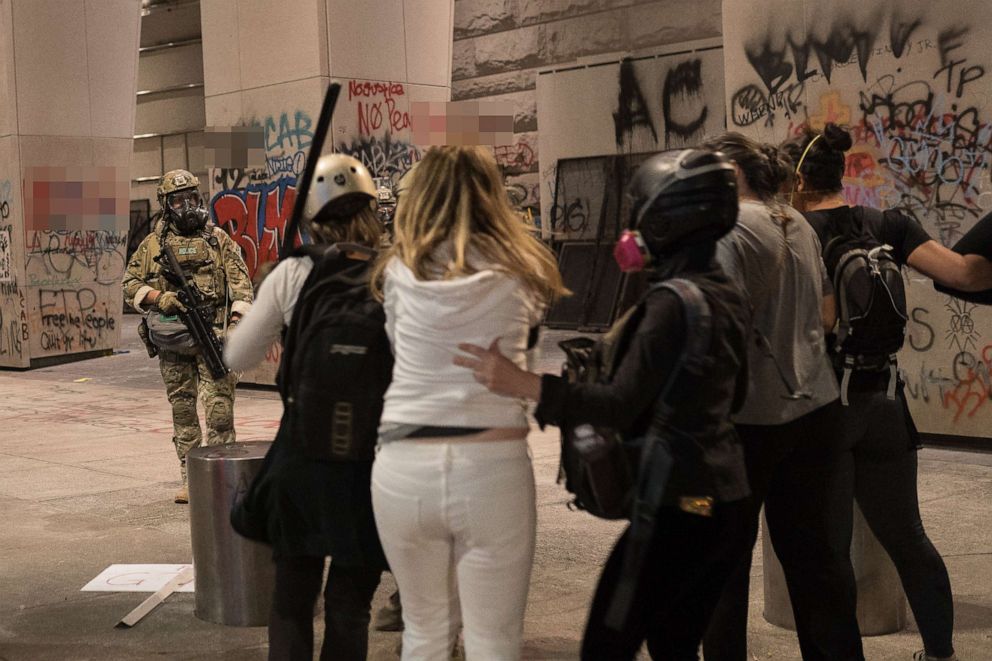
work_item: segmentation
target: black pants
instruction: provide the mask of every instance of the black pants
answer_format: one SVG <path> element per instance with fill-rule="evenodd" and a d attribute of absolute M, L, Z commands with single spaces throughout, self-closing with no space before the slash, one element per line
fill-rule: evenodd
<path fill-rule="evenodd" d="M 846 459 L 848 476 L 852 476 L 855 496 L 868 525 L 892 560 L 898 572 L 928 655 L 939 657 L 952 656 L 953 606 L 949 577 L 943 561 L 924 531 L 918 504 L 916 434 L 901 387 L 895 400 L 886 399 L 885 380 L 881 379 L 876 388 L 849 390 L 849 407 L 844 407 L 846 436 L 851 449 Z"/>
<path fill-rule="evenodd" d="M 269 626 L 269 661 L 313 661 L 313 625 L 314 609 L 323 576 L 324 558 L 312 557 L 289 557 L 276 560 L 275 592 Z M 320 657 L 321 661 L 365 661 L 367 654 L 371 602 L 381 577 L 381 569 L 339 567 L 332 561 L 324 589 L 325 609 L 325 633 Z"/>
<path fill-rule="evenodd" d="M 607 562 L 599 581 L 592 605 L 583 641 L 581 658 L 590 661 L 630 660 L 634 658 L 643 642 L 647 640 L 651 658 L 657 660 L 696 660 L 701 639 L 726 579 L 747 549 L 747 501 L 716 505 L 713 517 L 704 517 L 683 512 L 673 507 L 663 507 L 656 520 L 655 532 L 648 548 L 643 570 L 626 625 L 622 632 L 607 628 L 604 621 L 621 573 L 628 536 L 628 531 L 620 537 Z"/>
<path fill-rule="evenodd" d="M 751 546 L 756 542 L 762 501 L 764 505 L 770 539 L 784 571 L 793 610 L 802 656 L 807 661 L 843 661 L 864 659 L 856 616 L 856 584 L 849 556 L 853 504 L 845 470 L 846 451 L 839 400 L 788 423 L 770 426 L 737 425 L 744 448 L 752 494 L 748 533 Z M 706 661 L 744 661 L 747 657 L 747 621 L 752 554 L 748 552 L 731 576 L 703 641 Z"/>

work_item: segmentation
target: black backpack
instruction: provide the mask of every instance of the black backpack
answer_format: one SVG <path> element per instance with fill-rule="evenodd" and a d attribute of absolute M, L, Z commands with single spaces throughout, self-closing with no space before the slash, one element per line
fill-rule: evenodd
<path fill-rule="evenodd" d="M 561 460 L 558 479 L 573 496 L 571 507 L 586 511 L 599 518 L 612 519 L 630 518 L 640 506 L 649 510 L 657 507 L 657 503 L 639 503 L 638 482 L 647 478 L 644 469 L 645 445 L 654 441 L 672 414 L 666 400 L 673 386 L 683 371 L 699 373 L 706 357 L 711 335 L 711 323 L 709 306 L 698 286 L 686 279 L 672 279 L 654 285 L 649 291 L 659 288 L 669 289 L 679 297 L 686 315 L 687 337 L 686 345 L 655 403 L 652 423 L 645 438 L 639 443 L 626 443 L 618 430 L 597 428 L 587 424 L 574 426 L 566 422 L 562 425 Z M 558 343 L 566 356 L 563 374 L 570 382 L 607 383 L 613 376 L 619 357 L 623 355 L 630 332 L 634 331 L 643 313 L 644 297 L 616 322 L 598 343 L 583 336 Z M 660 490 L 655 494 L 659 500 L 668 477 L 653 481 Z"/>
<path fill-rule="evenodd" d="M 838 324 L 834 347 L 836 368 L 843 371 L 841 390 L 842 404 L 847 405 L 847 391 L 852 371 L 889 369 L 890 374 L 888 393 L 890 399 L 894 399 L 896 384 L 896 354 L 904 344 L 907 321 L 906 293 L 900 268 L 893 255 L 891 246 L 883 244 L 867 231 L 864 221 L 866 214 L 879 214 L 883 212 L 862 207 L 852 210 L 851 222 L 840 227 L 831 226 L 832 236 L 823 248 L 823 259 L 833 283 L 837 304 Z"/>
<path fill-rule="evenodd" d="M 375 254 L 367 248 L 348 244 L 338 244 L 333 246 L 306 246 L 297 253 L 310 254 L 315 263 L 299 295 L 284 343 L 284 351 L 279 380 L 290 428 L 289 440 L 311 458 L 327 460 L 366 461 L 373 460 L 384 395 L 391 381 L 393 364 L 391 348 L 385 329 L 385 315 L 381 304 L 373 298 L 368 286 L 372 261 L 348 259 L 343 253 L 348 250 Z"/>

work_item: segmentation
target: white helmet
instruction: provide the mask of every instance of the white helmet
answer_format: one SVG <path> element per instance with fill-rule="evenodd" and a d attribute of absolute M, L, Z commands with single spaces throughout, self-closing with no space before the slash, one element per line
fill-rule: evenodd
<path fill-rule="evenodd" d="M 377 190 L 369 170 L 357 159 L 348 155 L 336 153 L 321 156 L 316 164 L 304 211 L 304 217 L 311 222 L 323 211 L 330 211 L 331 217 L 348 218 L 377 198 Z"/>

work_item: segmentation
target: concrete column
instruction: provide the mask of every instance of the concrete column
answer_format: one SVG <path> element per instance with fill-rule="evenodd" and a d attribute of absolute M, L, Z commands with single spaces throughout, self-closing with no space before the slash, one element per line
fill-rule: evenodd
<path fill-rule="evenodd" d="M 857 617 L 861 634 L 867 636 L 888 634 L 900 631 L 906 626 L 906 601 L 899 576 L 891 560 L 869 528 L 859 508 L 855 503 L 851 555 L 858 590 Z M 782 567 L 772 547 L 763 514 L 762 517 L 763 535 L 764 617 L 769 623 L 795 631 L 795 624 L 789 595 Z"/>
<path fill-rule="evenodd" d="M 332 80 L 343 85 L 325 150 L 352 153 L 387 183 L 396 181 L 420 156 L 420 149 L 410 142 L 408 110 L 410 101 L 446 101 L 450 94 L 453 0 L 378 0 L 358 3 L 345 0 L 297 0 L 290 9 L 281 0 L 203 0 L 201 6 L 207 127 L 258 125 L 264 130 L 265 166 L 242 169 L 211 169 L 209 180 L 210 208 L 216 223 L 230 233 L 242 250 L 251 274 L 263 263 L 275 260 L 296 196 L 297 179 L 305 165 L 324 94 Z M 242 381 L 272 384 L 281 349 L 275 345 L 262 367 L 245 375 Z"/>
<path fill-rule="evenodd" d="M 108 353 L 119 341 L 122 306 L 120 282 L 124 266 L 128 212 L 128 178 L 134 122 L 140 0 L 0 0 L 0 367 L 24 367 Z"/>

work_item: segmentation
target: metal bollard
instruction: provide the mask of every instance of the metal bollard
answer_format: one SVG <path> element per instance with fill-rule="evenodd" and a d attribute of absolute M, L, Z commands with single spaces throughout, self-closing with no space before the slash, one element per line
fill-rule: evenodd
<path fill-rule="evenodd" d="M 268 622 L 274 585 L 274 567 L 271 547 L 242 538 L 230 525 L 229 514 L 234 500 L 246 492 L 271 443 L 254 441 L 227 445 L 199 447 L 191 451 L 187 458 L 191 534 L 195 582 L 195 615 L 200 619 L 214 623 L 237 626 L 265 626 Z"/>
<path fill-rule="evenodd" d="M 855 503 L 851 555 L 858 590 L 857 619 L 861 634 L 865 636 L 882 635 L 901 631 L 906 625 L 906 601 L 899 576 L 891 560 L 869 528 L 857 504 Z M 762 513 L 763 536 L 764 616 L 769 623 L 795 631 L 795 623 L 783 570 L 771 544 L 766 522 Z"/>

